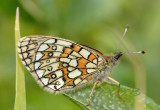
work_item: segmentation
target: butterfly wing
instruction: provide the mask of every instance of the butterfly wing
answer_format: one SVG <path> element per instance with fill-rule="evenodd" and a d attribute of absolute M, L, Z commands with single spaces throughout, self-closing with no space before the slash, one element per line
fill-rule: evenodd
<path fill-rule="evenodd" d="M 74 89 L 82 85 L 82 86 L 94 80 L 93 76 L 99 71 L 98 68 L 98 63 L 103 61 L 103 58 L 93 50 L 80 44 L 78 44 L 72 41 L 64 39 L 54 37 L 36 36 L 25 37 L 21 38 L 18 45 L 18 49 L 19 55 L 23 63 L 27 69 L 31 72 L 34 77 L 40 84 L 41 85 L 52 92 L 56 92 L 57 93 L 65 91 Z"/>

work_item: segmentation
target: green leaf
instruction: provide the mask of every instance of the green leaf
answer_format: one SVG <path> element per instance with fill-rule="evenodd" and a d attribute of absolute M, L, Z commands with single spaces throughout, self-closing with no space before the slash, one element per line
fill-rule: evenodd
<path fill-rule="evenodd" d="M 26 100 L 25 85 L 24 72 L 23 65 L 19 57 L 17 48 L 17 44 L 20 38 L 20 34 L 19 23 L 19 9 L 18 7 L 16 13 L 15 28 L 15 39 L 16 55 L 16 92 L 15 101 L 14 110 L 26 110 Z"/>
<path fill-rule="evenodd" d="M 91 90 L 92 90 L 93 85 L 89 86 L 76 90 L 72 92 L 67 93 L 65 96 L 70 100 L 76 104 L 81 108 L 84 110 L 92 109 L 93 110 L 160 110 L 160 105 L 157 104 L 151 99 L 142 94 L 138 89 L 133 89 L 125 86 L 121 86 L 120 91 L 120 95 L 125 101 L 124 103 L 117 95 L 117 86 L 112 84 L 109 84 L 105 82 L 100 85 L 101 86 L 96 87 L 95 91 L 94 91 L 90 106 L 88 108 L 87 106 Z"/>

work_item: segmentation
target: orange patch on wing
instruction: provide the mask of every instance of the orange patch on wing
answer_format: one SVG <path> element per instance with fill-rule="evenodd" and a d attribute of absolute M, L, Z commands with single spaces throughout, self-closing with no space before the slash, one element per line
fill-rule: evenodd
<path fill-rule="evenodd" d="M 62 61 L 59 65 L 59 69 L 63 69 L 63 63 Z"/>
<path fill-rule="evenodd" d="M 49 83 L 51 83 L 56 79 L 53 79 L 51 75 L 53 75 L 53 73 L 51 74 L 45 75 L 45 78 L 49 78 Z"/>
<path fill-rule="evenodd" d="M 78 64 L 77 68 L 85 68 L 86 65 L 89 61 L 83 58 L 82 57 L 79 61 L 78 59 Z"/>
<path fill-rule="evenodd" d="M 49 48 L 45 51 L 53 51 L 53 46 L 55 45 L 49 45 Z"/>
<path fill-rule="evenodd" d="M 73 45 L 73 50 L 77 52 L 79 52 L 79 51 L 81 47 L 80 47 L 77 45 Z"/>
<path fill-rule="evenodd" d="M 87 74 L 88 74 L 86 70 L 87 69 L 79 69 L 82 73 L 82 75 Z"/>
<path fill-rule="evenodd" d="M 68 77 L 64 78 L 66 79 L 65 83 L 66 85 L 64 86 L 73 86 L 74 85 L 73 80 L 74 79 L 68 79 Z"/>
<path fill-rule="evenodd" d="M 51 80 L 51 77 L 52 79 L 51 74 L 45 75 L 46 78 L 50 78 Z"/>
<path fill-rule="evenodd" d="M 96 58 L 94 54 L 91 54 L 89 57 L 89 61 L 91 61 L 92 63 L 93 59 L 95 59 Z"/>
<path fill-rule="evenodd" d="M 68 54 L 63 53 L 62 52 L 61 57 L 68 57 Z"/>
<path fill-rule="evenodd" d="M 45 55 L 40 59 L 44 59 L 49 58 L 48 53 L 50 52 L 41 52 Z"/>
<path fill-rule="evenodd" d="M 89 75 L 86 70 L 87 69 L 80 69 L 78 70 L 82 71 L 82 75 L 79 77 L 82 79 L 91 79 L 90 73 Z"/>
<path fill-rule="evenodd" d="M 56 60 L 58 63 L 60 61 L 58 57 Z"/>
<path fill-rule="evenodd" d="M 68 68 L 63 68 L 62 70 L 64 74 L 65 75 L 69 73 L 67 69 Z"/>
<path fill-rule="evenodd" d="M 49 84 L 55 81 L 55 79 L 49 79 Z"/>
<path fill-rule="evenodd" d="M 64 48 L 64 53 L 70 54 L 72 51 L 72 49 L 68 48 Z"/>
<path fill-rule="evenodd" d="M 80 77 L 81 79 L 85 79 L 90 80 L 91 79 L 91 75 L 89 74 L 84 74 L 86 75 L 81 75 Z"/>
<path fill-rule="evenodd" d="M 63 68 L 62 70 L 64 74 L 63 78 L 65 79 L 65 83 L 66 85 L 64 86 L 72 85 L 73 87 L 74 84 L 72 79 L 68 78 L 67 74 L 69 73 L 67 69 L 68 68 Z"/>

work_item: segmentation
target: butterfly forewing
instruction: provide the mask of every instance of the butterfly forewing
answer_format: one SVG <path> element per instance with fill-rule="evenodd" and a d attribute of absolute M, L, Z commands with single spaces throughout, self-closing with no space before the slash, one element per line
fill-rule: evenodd
<path fill-rule="evenodd" d="M 22 61 L 25 66 L 32 74 L 36 79 L 43 87 L 47 88 L 53 92 L 57 92 L 55 93 L 61 92 L 67 90 L 71 90 L 81 85 L 85 85 L 85 84 L 90 82 L 95 79 L 93 77 L 94 73 L 98 72 L 98 66 L 100 62 L 103 62 L 103 57 L 92 49 L 79 44 L 75 43 L 72 41 L 54 37 L 35 36 L 31 36 L 29 37 L 23 37 L 19 42 L 18 49 L 19 55 Z"/>

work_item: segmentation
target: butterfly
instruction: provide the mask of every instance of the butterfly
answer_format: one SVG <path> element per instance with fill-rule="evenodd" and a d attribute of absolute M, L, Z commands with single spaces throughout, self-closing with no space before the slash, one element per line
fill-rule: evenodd
<path fill-rule="evenodd" d="M 88 103 L 88 107 L 90 104 L 93 92 L 97 84 L 101 84 L 103 82 L 107 79 L 112 81 L 118 85 L 118 96 L 123 100 L 120 96 L 119 93 L 120 83 L 112 78 L 111 77 L 110 75 L 113 67 L 118 63 L 120 59 L 123 54 L 122 52 L 112 55 L 108 56 L 95 49 L 74 42 L 70 40 L 60 38 L 56 37 L 46 36 L 28 36 L 21 38 L 18 43 L 18 49 L 19 57 L 21 58 L 22 62 L 27 69 L 33 76 L 38 83 L 44 88 L 49 91 L 55 93 L 63 93 L 67 91 L 71 91 L 76 89 L 77 88 L 85 86 L 86 84 L 90 84 L 94 83 L 93 89 L 92 89 Z"/>

